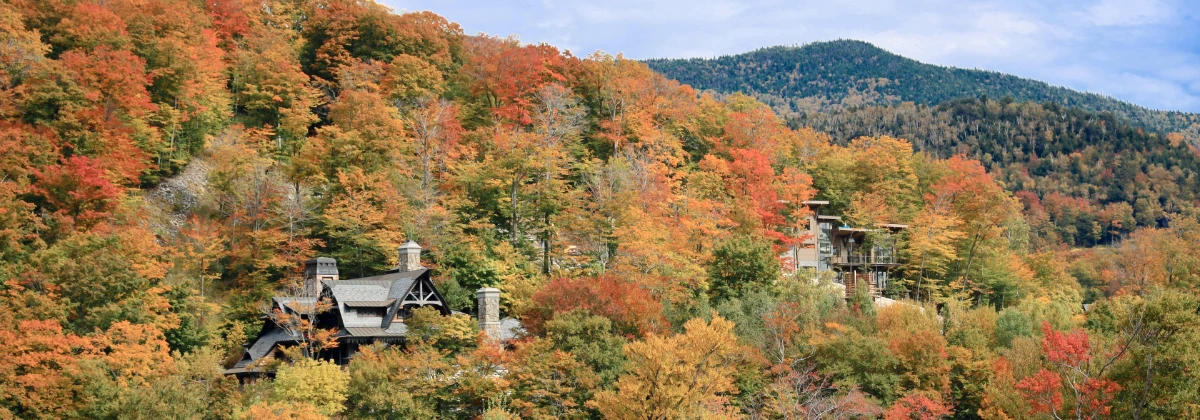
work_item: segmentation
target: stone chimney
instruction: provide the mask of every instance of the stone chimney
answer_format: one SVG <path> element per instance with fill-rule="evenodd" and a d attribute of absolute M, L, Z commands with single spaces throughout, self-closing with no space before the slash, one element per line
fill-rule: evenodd
<path fill-rule="evenodd" d="M 410 240 L 398 247 L 399 260 L 398 271 L 403 272 L 414 271 L 423 268 L 420 261 L 421 247 L 414 241 Z"/>
<path fill-rule="evenodd" d="M 486 287 L 478 290 L 476 293 L 478 301 L 478 322 L 481 330 L 489 337 L 497 340 L 500 336 L 500 317 L 499 313 L 500 309 L 499 303 L 500 295 L 500 290 L 494 288 Z"/>
<path fill-rule="evenodd" d="M 339 275 L 336 260 L 332 258 L 324 257 L 316 257 L 308 260 L 305 264 L 303 289 L 301 292 L 302 296 L 311 297 L 315 297 L 320 294 L 321 286 L 321 282 L 329 280 L 339 280 Z"/>

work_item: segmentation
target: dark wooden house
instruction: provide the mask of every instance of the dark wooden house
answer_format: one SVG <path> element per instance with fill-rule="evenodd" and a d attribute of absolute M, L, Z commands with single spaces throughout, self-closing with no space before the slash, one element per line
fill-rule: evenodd
<path fill-rule="evenodd" d="M 360 347 L 378 343 L 403 344 L 407 331 L 405 322 L 414 308 L 433 307 L 445 315 L 452 313 L 443 297 L 430 279 L 430 271 L 420 264 L 420 246 L 411 240 L 399 247 L 400 262 L 397 268 L 374 276 L 340 280 L 335 259 L 329 258 L 314 258 L 306 263 L 303 289 L 297 296 L 276 296 L 271 301 L 271 312 L 295 319 L 312 317 L 316 328 L 336 331 L 337 346 L 317 354 L 317 358 L 332 360 L 339 364 L 347 364 Z M 243 377 L 270 374 L 261 369 L 262 362 L 278 355 L 282 348 L 299 344 L 303 333 L 292 326 L 276 323 L 280 316 L 263 316 L 264 323 L 260 334 L 245 350 L 241 359 L 225 373 Z M 329 302 L 330 309 L 318 312 L 313 310 L 319 301 Z"/>

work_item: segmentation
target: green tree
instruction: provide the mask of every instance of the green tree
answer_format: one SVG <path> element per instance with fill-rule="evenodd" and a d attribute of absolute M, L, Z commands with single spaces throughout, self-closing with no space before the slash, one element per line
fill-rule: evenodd
<path fill-rule="evenodd" d="M 613 383 L 624 370 L 625 357 L 622 351 L 626 340 L 614 334 L 611 320 L 602 316 L 592 314 L 585 310 L 577 309 L 572 311 L 556 313 L 553 318 L 545 323 L 546 336 L 553 342 L 554 348 L 572 354 L 598 374 L 601 387 Z"/>
<path fill-rule="evenodd" d="M 1091 326 L 1113 331 L 1119 341 L 1130 340 L 1126 356 L 1114 365 L 1111 377 L 1121 385 L 1121 390 L 1113 401 L 1114 417 L 1143 418 L 1188 418 L 1200 415 L 1200 409 L 1191 403 L 1200 398 L 1200 375 L 1191 367 L 1200 361 L 1200 315 L 1195 312 L 1200 303 L 1194 295 L 1162 287 L 1153 291 L 1145 297 L 1127 296 L 1118 297 L 1099 307 L 1095 324 L 1089 319 Z"/>
<path fill-rule="evenodd" d="M 709 267 L 709 276 L 710 282 L 709 293 L 714 302 L 740 297 L 751 290 L 771 286 L 780 276 L 780 264 L 769 243 L 747 235 L 738 235 L 714 249 Z"/>
<path fill-rule="evenodd" d="M 146 276 L 152 272 L 138 269 L 139 264 L 155 261 L 158 257 L 143 254 L 141 249 L 130 249 L 129 237 L 116 235 L 82 234 L 59 243 L 35 256 L 40 279 L 58 287 L 60 295 L 68 309 L 66 327 L 79 334 L 89 334 L 98 329 L 103 330 L 120 321 L 156 325 L 162 328 L 172 327 L 179 321 L 169 310 L 169 301 L 163 294 L 160 273 L 153 278 Z"/>
<path fill-rule="evenodd" d="M 1033 322 L 1027 314 L 1015 308 L 1007 308 L 1001 311 L 996 319 L 995 341 L 997 345 L 1005 347 L 1011 347 L 1013 340 L 1019 337 L 1032 337 L 1034 330 Z"/>
<path fill-rule="evenodd" d="M 453 368 L 446 358 L 446 353 L 426 343 L 414 342 L 407 349 L 391 348 L 383 349 L 367 348 L 351 361 L 348 369 L 350 378 L 347 393 L 347 414 L 355 418 L 387 419 L 434 418 L 450 409 L 453 399 Z"/>

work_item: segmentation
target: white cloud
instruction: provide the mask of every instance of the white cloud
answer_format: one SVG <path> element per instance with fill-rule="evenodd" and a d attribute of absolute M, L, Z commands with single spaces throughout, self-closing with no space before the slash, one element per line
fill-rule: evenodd
<path fill-rule="evenodd" d="M 1101 26 L 1133 26 L 1157 23 L 1169 15 L 1169 10 L 1161 1 L 1155 0 L 1102 0 L 1086 9 L 1086 14 L 1088 21 L 1093 24 Z"/>
<path fill-rule="evenodd" d="M 583 3 L 578 4 L 577 9 L 581 18 L 588 21 L 605 23 L 637 21 L 646 22 L 715 22 L 730 19 L 749 7 L 744 3 L 725 0 L 695 0 L 693 1 L 670 1 L 648 2 L 639 1 Z"/>
<path fill-rule="evenodd" d="M 1104 93 L 1120 97 L 1130 98 L 1134 103 L 1155 103 L 1160 105 L 1151 107 L 1167 109 L 1196 109 L 1200 104 L 1200 99 L 1193 93 L 1187 92 L 1184 87 L 1178 83 L 1165 79 L 1128 73 L 1116 74 L 1111 80 L 1106 80 L 1103 85 L 1113 90 Z"/>
<path fill-rule="evenodd" d="M 563 16 L 565 17 L 555 17 L 539 21 L 536 26 L 543 29 L 568 29 L 573 23 L 573 19 Z"/>

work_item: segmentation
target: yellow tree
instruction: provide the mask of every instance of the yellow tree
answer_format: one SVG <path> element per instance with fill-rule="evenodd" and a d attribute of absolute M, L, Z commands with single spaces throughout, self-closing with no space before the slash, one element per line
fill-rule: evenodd
<path fill-rule="evenodd" d="M 963 233 L 961 237 L 949 238 L 958 249 L 957 254 L 965 256 L 965 265 L 957 265 L 962 267 L 959 280 L 961 286 L 977 292 L 980 296 L 1008 290 L 1002 275 L 996 273 L 1016 274 L 1011 270 L 992 271 L 990 275 L 985 267 L 1005 265 L 1004 258 L 995 255 L 1007 255 L 1009 235 L 1005 235 L 1007 227 L 1017 214 L 1016 200 L 998 184 L 978 161 L 957 155 L 948 159 L 929 162 L 924 168 L 929 184 L 925 197 L 926 207 L 951 217 L 957 222 L 953 229 Z M 979 277 L 972 281 L 973 274 Z M 973 273 L 972 266 L 977 268 Z"/>
<path fill-rule="evenodd" d="M 852 202 L 850 217 L 860 223 L 894 222 L 908 219 L 919 203 L 920 197 L 917 193 L 918 180 L 913 163 L 913 147 L 908 141 L 887 136 L 879 137 L 861 137 L 852 141 L 849 147 L 855 163 L 850 171 L 858 190 L 851 198 Z"/>
<path fill-rule="evenodd" d="M 244 114 L 244 123 L 251 128 L 266 126 L 273 127 L 275 150 L 282 155 L 294 155 L 298 152 L 310 125 L 318 121 L 312 109 L 322 103 L 320 93 L 310 85 L 310 77 L 301 70 L 297 53 L 293 45 L 296 32 L 281 26 L 254 25 L 242 39 L 241 46 L 230 55 L 232 79 L 231 88 L 234 106 Z"/>
<path fill-rule="evenodd" d="M 439 405 L 446 406 L 453 400 L 452 392 L 455 369 L 446 358 L 448 352 L 440 350 L 425 342 L 415 341 L 408 344 L 405 349 L 394 348 L 380 349 L 365 347 L 352 360 L 348 370 L 350 377 L 347 402 L 347 414 L 354 418 L 436 418 Z"/>
<path fill-rule="evenodd" d="M 280 252 L 288 247 L 288 235 L 278 227 L 278 212 L 281 200 L 285 198 L 288 188 L 272 161 L 246 145 L 240 133 L 232 132 L 215 140 L 212 153 L 225 159 L 215 160 L 215 164 L 208 177 L 208 183 L 215 214 L 222 222 L 224 228 L 221 234 L 228 248 L 228 262 L 224 265 L 226 276 L 234 278 L 241 287 L 263 287 L 277 273 L 294 267 Z"/>
<path fill-rule="evenodd" d="M 927 274 L 941 277 L 945 275 L 949 264 L 957 259 L 956 243 L 965 237 L 964 233 L 955 228 L 961 223 L 957 217 L 941 206 L 933 205 L 927 205 L 912 222 L 911 227 L 908 232 L 908 241 L 905 249 L 910 263 L 916 265 L 917 277 L 916 299 L 921 299 L 924 280 Z"/>
<path fill-rule="evenodd" d="M 643 63 L 598 52 L 588 57 L 583 63 L 584 76 L 580 82 L 583 91 L 594 100 L 593 111 L 598 118 L 598 130 L 593 135 L 606 144 L 611 155 L 616 155 L 628 149 L 635 149 L 673 165 L 679 164 L 685 156 L 682 146 L 673 129 L 682 122 L 695 116 L 695 92 L 672 81 L 657 75 Z"/>
<path fill-rule="evenodd" d="M 525 418 L 543 419 L 588 418 L 589 414 L 585 409 L 585 403 L 596 387 L 599 380 L 596 373 L 570 353 L 555 349 L 550 339 L 537 338 L 516 344 L 506 374 L 512 399 L 508 406 Z"/>
<path fill-rule="evenodd" d="M 598 409 L 604 417 L 614 419 L 665 419 L 734 416 L 729 404 L 729 395 L 737 392 L 734 377 L 739 365 L 745 361 L 747 350 L 741 345 L 733 331 L 734 323 L 715 316 L 711 323 L 696 319 L 686 322 L 684 333 L 669 337 L 652 335 L 641 341 L 631 343 L 624 348 L 628 361 L 626 373 L 619 377 L 615 389 L 599 392 L 589 404 Z"/>
<path fill-rule="evenodd" d="M 0 417 L 45 418 L 69 417 L 81 404 L 75 397 L 79 391 L 79 385 L 71 378 L 79 372 L 82 359 L 95 354 L 91 340 L 66 331 L 55 317 L 63 311 L 58 305 L 59 298 L 53 285 L 37 292 L 28 290 L 15 280 L 7 280 L 0 292 L 0 339 L 5 345 L 0 347 L 0 407 Z"/>
<path fill-rule="evenodd" d="M 199 283 L 193 285 L 199 292 L 200 296 L 206 296 L 206 287 L 221 277 L 213 269 L 225 252 L 225 238 L 220 236 L 221 229 L 217 221 L 192 215 L 187 224 L 180 231 L 179 243 L 174 249 L 177 255 L 175 266 L 183 271 L 188 279 L 198 279 Z"/>
<path fill-rule="evenodd" d="M 107 331 L 94 337 L 92 346 L 100 353 L 99 359 L 119 385 L 131 387 L 146 385 L 152 378 L 168 375 L 173 372 L 175 367 L 174 360 L 170 355 L 168 345 L 163 334 L 156 326 L 148 324 L 134 324 L 127 321 L 121 321 L 112 325 Z"/>
<path fill-rule="evenodd" d="M 295 364 L 282 367 L 278 370 L 276 378 L 272 385 L 271 400 L 280 403 L 305 404 L 311 405 L 320 415 L 331 416 L 344 411 L 351 376 L 340 367 L 330 361 L 321 361 L 309 359 L 303 359 Z"/>
<path fill-rule="evenodd" d="M 397 192 L 386 173 L 380 172 L 365 172 L 359 168 L 355 167 L 337 173 L 338 183 L 341 187 L 332 194 L 331 202 L 326 208 L 321 220 L 323 233 L 328 239 L 328 254 L 344 262 L 349 275 L 365 275 L 373 270 L 387 269 L 395 260 L 394 249 L 405 239 L 406 227 L 404 223 L 410 212 L 404 200 Z"/>

